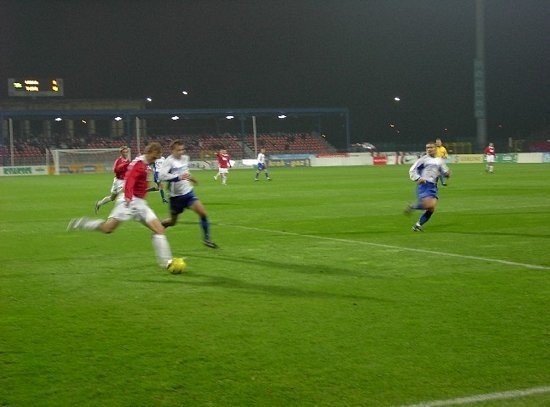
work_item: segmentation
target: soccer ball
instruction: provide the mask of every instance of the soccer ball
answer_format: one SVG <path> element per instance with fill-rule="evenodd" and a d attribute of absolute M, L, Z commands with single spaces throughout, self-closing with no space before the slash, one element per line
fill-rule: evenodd
<path fill-rule="evenodd" d="M 174 258 L 168 262 L 167 269 L 171 274 L 180 274 L 185 270 L 186 266 L 186 264 L 183 258 Z"/>

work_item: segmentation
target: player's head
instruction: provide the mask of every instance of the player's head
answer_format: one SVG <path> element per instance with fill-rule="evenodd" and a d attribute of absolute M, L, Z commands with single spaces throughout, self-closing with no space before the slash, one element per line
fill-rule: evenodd
<path fill-rule="evenodd" d="M 150 164 L 162 156 L 162 148 L 159 142 L 152 142 L 146 146 L 144 152 L 145 157 L 147 162 Z"/>
<path fill-rule="evenodd" d="M 494 144 L 493 143 L 489 143 L 489 147 L 494 147 Z"/>
<path fill-rule="evenodd" d="M 121 156 L 127 158 L 128 154 L 129 154 L 129 150 L 128 146 L 124 145 L 119 148 L 119 149 Z"/>
<path fill-rule="evenodd" d="M 174 140 L 170 145 L 170 149 L 172 156 L 173 156 L 178 159 L 184 154 L 185 150 L 185 145 L 179 140 Z"/>
<path fill-rule="evenodd" d="M 260 152 L 263 154 L 265 154 L 265 148 L 261 148 Z"/>
<path fill-rule="evenodd" d="M 435 142 L 431 141 L 430 141 L 426 143 L 426 153 L 431 156 L 434 157 L 436 152 L 436 146 Z"/>
<path fill-rule="evenodd" d="M 435 141 L 435 145 L 438 147 L 442 145 L 442 140 L 440 138 L 436 138 Z"/>

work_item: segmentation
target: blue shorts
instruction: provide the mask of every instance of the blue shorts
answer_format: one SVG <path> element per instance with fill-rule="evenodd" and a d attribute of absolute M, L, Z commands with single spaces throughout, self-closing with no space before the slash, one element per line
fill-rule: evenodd
<path fill-rule="evenodd" d="M 187 208 L 193 205 L 194 202 L 198 200 L 198 198 L 193 191 L 186 194 L 169 198 L 170 204 L 170 210 L 171 214 L 180 214 Z"/>
<path fill-rule="evenodd" d="M 159 177 L 159 173 L 158 172 L 154 172 L 153 177 L 155 183 L 158 184 L 160 183 Z"/>
<path fill-rule="evenodd" d="M 266 170 L 266 168 L 267 168 L 265 164 L 258 163 L 257 166 L 257 170 L 260 171 Z"/>
<path fill-rule="evenodd" d="M 427 182 L 422 184 L 417 185 L 417 189 L 416 191 L 418 200 L 421 200 L 425 198 L 431 197 L 437 199 L 438 199 L 438 196 L 437 191 L 438 193 L 437 185 L 433 183 Z"/>

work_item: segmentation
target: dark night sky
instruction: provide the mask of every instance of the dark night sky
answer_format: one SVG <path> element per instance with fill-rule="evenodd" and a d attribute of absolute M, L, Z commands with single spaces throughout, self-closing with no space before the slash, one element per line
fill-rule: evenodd
<path fill-rule="evenodd" d="M 64 78 L 66 98 L 141 98 L 153 96 L 155 107 L 203 108 L 252 107 L 349 107 L 354 141 L 378 140 L 389 136 L 388 123 L 394 119 L 401 122 L 402 133 L 419 138 L 442 136 L 449 140 L 475 138 L 476 124 L 473 114 L 473 59 L 475 55 L 475 0 L 179 0 L 40 0 L 0 0 L 0 80 L 28 75 Z M 489 138 L 524 135 L 531 131 L 548 128 L 550 111 L 550 0 L 485 0 L 488 125 Z M 191 92 L 186 98 L 177 92 L 184 88 Z M 397 106 L 392 98 L 398 95 L 403 99 Z M 5 84 L 0 97 L 7 98 Z"/>

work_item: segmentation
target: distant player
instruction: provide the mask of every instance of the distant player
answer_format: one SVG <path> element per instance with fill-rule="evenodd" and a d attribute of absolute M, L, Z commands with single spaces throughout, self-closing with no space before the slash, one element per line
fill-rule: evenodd
<path fill-rule="evenodd" d="M 258 181 L 260 173 L 263 172 L 265 173 L 266 180 L 271 180 L 268 173 L 267 169 L 267 165 L 265 153 L 265 149 L 263 147 L 258 154 L 257 159 L 257 169 L 255 177 L 255 181 Z"/>
<path fill-rule="evenodd" d="M 494 165 L 496 153 L 496 151 L 493 143 L 489 143 L 489 144 L 484 150 L 485 157 L 486 163 L 486 172 L 490 173 L 494 173 Z"/>
<path fill-rule="evenodd" d="M 202 203 L 194 193 L 193 186 L 197 184 L 196 180 L 191 174 L 189 170 L 189 156 L 184 154 L 185 150 L 184 144 L 180 141 L 173 141 L 170 146 L 171 154 L 166 159 L 160 171 L 160 180 L 168 182 L 169 186 L 170 218 L 162 220 L 162 226 L 167 227 L 174 226 L 177 222 L 179 216 L 185 209 L 190 208 L 199 216 L 203 235 L 203 242 L 207 247 L 214 248 L 218 247 L 215 243 L 210 240 L 209 222 L 207 213 Z"/>
<path fill-rule="evenodd" d="M 422 231 L 422 226 L 430 219 L 434 212 L 438 201 L 437 186 L 437 180 L 441 175 L 450 176 L 450 172 L 443 159 L 436 157 L 436 146 L 434 142 L 428 142 L 426 145 L 426 154 L 416 160 L 410 168 L 409 173 L 410 179 L 418 184 L 416 190 L 418 203 L 406 205 L 405 213 L 409 214 L 414 210 L 422 210 L 424 211 L 417 223 L 411 227 L 413 231 Z"/>
<path fill-rule="evenodd" d="M 153 233 L 152 242 L 159 266 L 166 267 L 172 259 L 171 249 L 165 235 L 165 229 L 153 211 L 148 205 L 145 198 L 147 191 L 149 166 L 161 156 L 162 150 L 160 143 L 153 142 L 146 147 L 143 155 L 136 157 L 129 166 L 126 174 L 124 192 L 117 200 L 107 220 L 99 219 L 92 219 L 84 217 L 71 220 L 66 230 L 96 230 L 106 234 L 112 233 L 123 221 L 134 220 L 146 225 Z"/>
<path fill-rule="evenodd" d="M 218 173 L 213 177 L 217 181 L 218 177 L 221 177 L 222 184 L 226 186 L 229 170 L 231 167 L 231 158 L 225 149 L 221 149 L 217 154 L 218 168 Z"/>
<path fill-rule="evenodd" d="M 163 184 L 159 177 L 160 170 L 165 160 L 165 158 L 161 156 L 159 159 L 155 160 L 154 164 L 152 164 L 153 172 L 153 180 L 156 186 L 151 187 L 146 191 L 150 192 L 159 191 L 163 203 L 169 203 L 165 198 L 165 193 Z"/>
<path fill-rule="evenodd" d="M 436 155 L 434 156 L 441 158 L 446 162 L 448 155 L 447 149 L 443 146 L 442 141 L 439 137 L 435 140 L 436 150 Z M 445 181 L 445 175 L 444 177 L 443 175 L 439 177 L 439 180 L 443 186 L 447 185 Z"/>
<path fill-rule="evenodd" d="M 97 214 L 101 206 L 109 202 L 114 201 L 117 197 L 124 189 L 124 181 L 126 172 L 130 163 L 129 151 L 128 147 L 124 145 L 119 148 L 120 155 L 115 161 L 113 165 L 113 171 L 115 175 L 113 182 L 111 187 L 110 194 L 99 200 L 95 204 L 95 213 Z"/>

